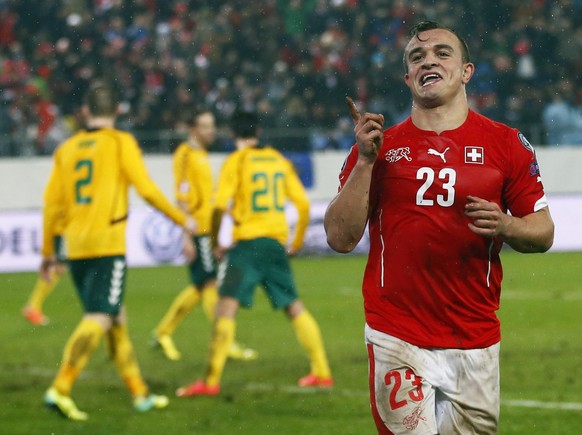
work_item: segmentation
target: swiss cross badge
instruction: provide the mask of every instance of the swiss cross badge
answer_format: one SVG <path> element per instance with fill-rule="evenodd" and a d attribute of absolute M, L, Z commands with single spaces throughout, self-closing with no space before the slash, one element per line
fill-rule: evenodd
<path fill-rule="evenodd" d="M 465 163 L 474 164 L 484 164 L 484 151 L 483 147 L 471 146 L 465 146 Z"/>

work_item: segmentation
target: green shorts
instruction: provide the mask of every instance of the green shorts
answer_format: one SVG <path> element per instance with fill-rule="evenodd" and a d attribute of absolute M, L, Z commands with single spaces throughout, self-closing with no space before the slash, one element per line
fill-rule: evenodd
<path fill-rule="evenodd" d="M 284 246 L 274 239 L 266 238 L 238 241 L 234 248 L 229 251 L 225 259 L 225 267 L 224 276 L 220 278 L 219 291 L 221 296 L 229 296 L 237 299 L 243 307 L 251 307 L 253 303 L 254 292 L 256 285 L 261 284 L 265 290 L 273 308 L 285 308 L 295 301 L 298 297 L 288 258 Z"/>
<path fill-rule="evenodd" d="M 71 274 L 86 313 L 106 313 L 114 315 L 118 314 L 122 304 L 124 296 L 127 266 L 124 256 L 111 256 L 105 257 L 74 260 L 69 260 Z"/>
<path fill-rule="evenodd" d="M 191 282 L 199 289 L 202 289 L 207 282 L 217 278 L 217 264 L 214 256 L 210 238 L 211 237 L 207 235 L 191 237 L 196 247 L 197 254 L 195 260 L 189 264 L 189 270 Z"/>

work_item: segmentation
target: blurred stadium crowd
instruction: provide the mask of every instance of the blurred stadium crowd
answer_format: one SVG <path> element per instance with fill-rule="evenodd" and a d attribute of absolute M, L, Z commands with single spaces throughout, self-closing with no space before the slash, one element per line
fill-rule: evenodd
<path fill-rule="evenodd" d="M 402 53 L 410 25 L 425 17 L 453 27 L 466 38 L 478 71 L 467 89 L 473 109 L 521 129 L 533 144 L 582 144 L 582 0 L 261 0 L 46 0 L 40 1 L 0 0 L 0 156 L 50 154 L 56 145 L 80 124 L 79 102 L 86 88 L 96 79 L 112 80 L 122 92 L 122 113 L 119 126 L 136 134 L 145 152 L 165 152 L 183 131 L 182 113 L 187 105 L 202 103 L 212 107 L 224 132 L 235 107 L 258 110 L 266 136 L 279 148 L 290 151 L 345 149 L 353 143 L 352 125 L 343 98 L 351 94 L 365 110 L 383 113 L 391 124 L 407 116 L 410 104 L 403 77 Z M 217 148 L 226 150 L 230 145 L 226 134 Z"/>

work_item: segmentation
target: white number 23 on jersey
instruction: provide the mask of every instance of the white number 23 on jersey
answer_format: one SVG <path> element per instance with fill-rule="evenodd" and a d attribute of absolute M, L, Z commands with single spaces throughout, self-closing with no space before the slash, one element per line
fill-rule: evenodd
<path fill-rule="evenodd" d="M 455 191 L 456 173 L 454 169 L 450 168 L 444 168 L 438 171 L 438 179 L 443 180 L 442 185 L 443 192 L 436 195 L 436 200 L 437 204 L 443 207 L 449 207 L 453 205 L 455 197 Z M 424 182 L 417 191 L 416 198 L 416 204 L 420 206 L 434 206 L 434 200 L 425 198 L 425 194 L 432 186 L 435 180 L 435 170 L 429 167 L 422 167 L 418 169 L 416 176 L 417 180 L 424 180 Z"/>

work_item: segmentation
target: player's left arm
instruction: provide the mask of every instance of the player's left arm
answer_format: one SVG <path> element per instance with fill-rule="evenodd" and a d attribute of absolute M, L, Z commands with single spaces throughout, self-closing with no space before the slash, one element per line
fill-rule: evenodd
<path fill-rule="evenodd" d="M 499 237 L 516 251 L 526 253 L 545 252 L 552 246 L 554 235 L 554 224 L 552 220 L 544 191 L 534 148 L 521 133 L 511 128 L 508 132 L 505 142 L 506 155 L 504 159 L 507 163 L 505 169 L 506 178 L 503 188 L 502 198 L 498 202 L 491 202 L 473 195 L 468 196 L 465 208 L 465 213 L 471 220 L 469 227 L 474 233 L 487 237 Z M 512 214 L 507 213 L 499 207 L 503 202 Z"/>
<path fill-rule="evenodd" d="M 122 158 L 121 163 L 124 174 L 142 198 L 155 208 L 164 214 L 177 224 L 185 228 L 189 233 L 194 234 L 196 230 L 196 226 L 195 222 L 167 199 L 160 189 L 150 177 L 147 171 L 146 165 L 138 145 L 134 137 L 129 135 L 124 135 L 125 140 L 121 149 L 121 154 Z"/>
<path fill-rule="evenodd" d="M 292 243 L 288 250 L 289 255 L 294 255 L 300 250 L 303 245 L 306 231 L 309 223 L 310 203 L 305 189 L 290 163 L 286 176 L 286 185 L 287 195 L 297 210 L 298 218 Z"/>
<path fill-rule="evenodd" d="M 472 221 L 467 225 L 476 234 L 486 237 L 499 237 L 506 243 L 518 252 L 527 253 L 545 252 L 552 246 L 554 234 L 554 224 L 547 206 L 536 211 L 521 217 L 512 216 L 502 211 L 498 204 L 473 196 L 468 196 L 465 208 L 465 213 Z"/>
<path fill-rule="evenodd" d="M 211 220 L 210 240 L 217 260 L 221 259 L 227 249 L 219 245 L 219 235 L 222 221 L 224 214 L 233 198 L 235 194 L 236 189 L 239 184 L 238 180 L 240 160 L 232 153 L 224 163 L 221 169 L 217 182 Z"/>
<path fill-rule="evenodd" d="M 178 207 L 184 214 L 188 216 L 198 225 L 192 213 L 191 204 L 194 202 L 191 200 L 193 189 L 191 179 L 195 172 L 191 165 L 192 155 L 183 144 L 175 152 L 173 158 L 173 166 L 175 193 L 176 203 Z M 184 228 L 182 247 L 182 253 L 188 263 L 193 262 L 197 256 L 197 249 L 190 233 Z"/>
<path fill-rule="evenodd" d="M 227 249 L 219 245 L 219 235 L 222 221 L 224 214 L 224 210 L 219 208 L 214 208 L 212 213 L 211 220 L 211 227 L 210 236 L 211 244 L 214 254 L 215 258 L 220 261 L 224 255 Z"/>

